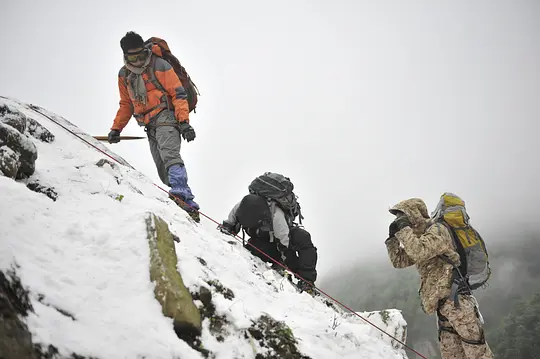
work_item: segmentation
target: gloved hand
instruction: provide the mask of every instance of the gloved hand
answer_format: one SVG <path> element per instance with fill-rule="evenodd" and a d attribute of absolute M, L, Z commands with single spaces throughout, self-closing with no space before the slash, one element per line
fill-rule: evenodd
<path fill-rule="evenodd" d="M 389 236 L 390 238 L 395 236 L 395 234 L 401 230 L 406 227 L 410 227 L 411 225 L 410 221 L 406 215 L 403 215 L 399 216 L 390 224 L 389 229 Z"/>
<path fill-rule="evenodd" d="M 120 142 L 120 130 L 111 130 L 108 135 L 108 142 L 111 144 Z"/>
<path fill-rule="evenodd" d="M 240 227 L 237 223 L 237 225 L 233 225 L 225 221 L 223 221 L 221 225 L 218 225 L 218 229 L 223 233 L 229 235 L 234 236 L 239 233 Z"/>
<path fill-rule="evenodd" d="M 181 122 L 179 125 L 179 130 L 181 135 L 184 139 L 185 140 L 189 142 L 194 140 L 196 136 L 195 131 L 191 125 L 189 123 L 185 122 Z"/>
<path fill-rule="evenodd" d="M 277 248 L 281 255 L 282 260 L 285 261 L 286 259 L 286 254 L 288 247 L 284 246 L 279 240 L 276 240 L 276 242 Z"/>

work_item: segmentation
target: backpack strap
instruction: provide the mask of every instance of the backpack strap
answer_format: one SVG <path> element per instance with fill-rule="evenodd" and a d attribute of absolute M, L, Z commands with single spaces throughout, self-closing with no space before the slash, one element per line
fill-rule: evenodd
<path fill-rule="evenodd" d="M 452 279 L 451 292 L 449 298 L 453 299 L 455 307 L 459 309 L 460 308 L 459 299 L 459 294 L 471 294 L 471 291 L 468 282 L 467 278 L 462 275 L 459 269 L 455 264 L 448 256 L 444 255 L 439 255 L 439 259 L 440 258 L 449 264 L 453 266 L 452 273 Z"/>
<path fill-rule="evenodd" d="M 129 76 L 131 72 L 124 64 L 123 70 L 124 68 L 124 76 L 123 80 L 124 84 L 126 87 L 127 89 L 128 85 L 128 76 Z"/>
<path fill-rule="evenodd" d="M 460 272 L 461 275 L 466 277 L 467 275 L 467 260 L 465 250 L 460 240 L 455 233 L 450 225 L 448 225 L 444 220 L 436 222 L 445 226 L 451 236 L 456 247 L 456 250 L 460 257 L 460 265 L 461 266 L 457 267 Z M 454 267 L 456 267 L 455 264 Z"/>
<path fill-rule="evenodd" d="M 276 205 L 274 201 L 267 199 L 267 201 L 269 201 L 270 212 L 272 217 L 272 223 L 270 223 L 271 228 L 269 232 L 270 239 L 269 240 L 271 243 L 274 242 L 274 238 L 273 222 L 273 218 L 275 211 L 275 205 Z"/>
<path fill-rule="evenodd" d="M 167 102 L 163 102 L 163 101 L 157 105 L 139 114 L 133 114 L 133 117 L 138 120 L 142 118 L 152 111 L 159 108 L 166 108 L 168 107 Z M 168 124 L 163 124 L 166 125 L 170 125 Z M 155 118 L 155 117 L 156 116 L 152 117 Z"/>
<path fill-rule="evenodd" d="M 460 266 L 458 266 L 445 254 L 437 256 L 441 259 L 449 264 L 453 266 L 452 275 L 452 279 L 451 292 L 449 297 L 453 299 L 455 307 L 459 309 L 460 307 L 458 295 L 461 294 L 471 294 L 472 292 L 468 283 L 467 270 L 467 260 L 463 246 L 449 225 L 443 221 L 438 221 L 434 224 L 441 224 L 446 227 L 454 242 L 458 253 L 460 257 Z"/>
<path fill-rule="evenodd" d="M 155 67 L 156 55 L 152 54 L 149 66 L 147 68 L 147 73 L 149 80 L 152 84 L 166 95 L 167 95 L 167 93 L 165 89 L 157 79 L 155 75 Z"/>
<path fill-rule="evenodd" d="M 156 55 L 152 53 L 151 56 L 152 57 L 149 65 L 147 68 L 147 72 L 149 80 L 153 85 L 163 93 L 163 96 L 161 100 L 161 104 L 165 104 L 163 107 L 168 109 L 169 111 L 173 109 L 173 107 L 169 102 L 169 98 L 168 94 L 166 90 L 162 85 L 157 78 L 155 74 L 155 69 Z M 164 99 L 165 101 L 162 100 Z"/>

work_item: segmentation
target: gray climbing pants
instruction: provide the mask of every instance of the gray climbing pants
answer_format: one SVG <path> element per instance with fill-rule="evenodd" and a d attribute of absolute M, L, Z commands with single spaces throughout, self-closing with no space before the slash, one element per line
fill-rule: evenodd
<path fill-rule="evenodd" d="M 144 128 L 147 133 L 151 154 L 160 178 L 165 185 L 169 186 L 168 169 L 171 165 L 177 164 L 184 165 L 183 160 L 180 155 L 181 141 L 181 136 L 178 127 L 178 123 L 174 116 L 174 112 L 164 109 L 148 124 Z"/>

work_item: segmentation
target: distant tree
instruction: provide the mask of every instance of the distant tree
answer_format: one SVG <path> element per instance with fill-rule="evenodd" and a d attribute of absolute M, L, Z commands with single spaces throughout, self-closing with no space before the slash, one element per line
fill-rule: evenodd
<path fill-rule="evenodd" d="M 540 359 L 540 279 L 540 262 L 537 257 L 538 235 L 520 234 L 518 238 L 507 236 L 505 240 L 492 243 L 488 245 L 491 266 L 493 273 L 487 288 L 475 291 L 485 323 L 486 336 L 496 358 L 507 358 Z M 321 287 L 357 311 L 368 311 L 395 308 L 400 310 L 408 324 L 408 334 L 407 343 L 414 347 L 425 346 L 427 342 L 434 348 L 438 347 L 435 318 L 422 312 L 418 295 L 419 277 L 414 267 L 403 269 L 394 269 L 387 260 L 383 260 L 358 265 L 348 271 L 338 273 L 321 281 Z"/>
<path fill-rule="evenodd" d="M 527 299 L 519 301 L 506 316 L 495 333 L 493 344 L 494 350 L 499 358 L 540 358 L 540 289 Z"/>

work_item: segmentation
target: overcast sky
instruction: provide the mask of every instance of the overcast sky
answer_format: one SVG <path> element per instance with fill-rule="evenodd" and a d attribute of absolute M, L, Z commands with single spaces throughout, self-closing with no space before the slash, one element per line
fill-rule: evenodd
<path fill-rule="evenodd" d="M 123 63 L 119 40 L 127 31 L 134 30 L 146 38 L 156 36 L 165 38 L 201 90 L 198 111 L 190 117 L 198 136 L 194 142 L 183 144 L 182 153 L 189 175 L 189 182 L 202 211 L 221 222 L 232 206 L 245 195 L 251 179 L 265 171 L 281 172 L 293 180 L 306 218 L 304 223 L 318 249 L 320 274 L 368 257 L 386 255 L 385 241 L 391 216 L 387 209 L 407 197 L 424 197 L 431 212 L 442 192 L 450 190 L 464 197 L 477 230 L 488 232 L 506 224 L 536 223 L 540 176 L 538 136 L 540 129 L 540 2 L 536 0 L 448 0 L 368 1 L 356 0 L 194 1 L 3 1 L 0 6 L 0 94 L 39 105 L 60 114 L 91 135 L 107 135 L 118 107 L 117 73 Z M 145 139 L 108 146 L 139 170 L 160 183 Z M 145 135 L 132 118 L 123 135 Z"/>

